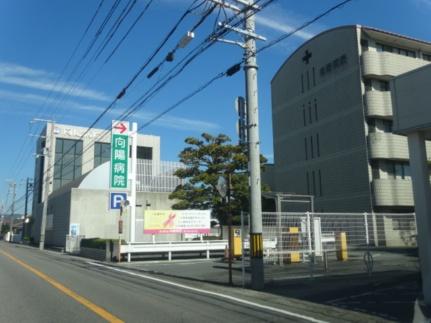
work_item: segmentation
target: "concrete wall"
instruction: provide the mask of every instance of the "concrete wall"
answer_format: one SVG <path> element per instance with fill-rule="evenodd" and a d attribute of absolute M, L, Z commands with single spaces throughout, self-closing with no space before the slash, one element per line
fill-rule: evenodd
<path fill-rule="evenodd" d="M 79 234 L 89 238 L 95 238 L 116 239 L 120 238 L 118 231 L 119 210 L 109 210 L 109 191 L 103 190 L 77 189 L 72 189 L 71 196 L 71 206 L 70 223 L 79 224 L 80 228 Z M 158 209 L 170 209 L 174 202 L 168 199 L 169 193 L 147 193 L 141 192 L 137 194 L 137 204 L 143 206 L 137 208 L 136 217 L 137 224 L 136 227 L 136 241 L 152 241 L 152 236 L 143 236 L 143 220 L 145 208 Z M 123 222 L 123 230 L 122 239 L 128 240 L 129 224 L 129 212 L 125 211 L 122 216 Z M 156 238 L 161 241 L 177 239 L 179 235 L 165 235 Z"/>
<path fill-rule="evenodd" d="M 283 65 L 277 73 L 271 83 L 272 96 L 275 176 L 277 180 L 277 190 L 301 194 L 314 194 L 316 198 L 316 211 L 369 211 L 371 207 L 370 202 L 370 190 L 364 120 L 364 112 L 362 100 L 360 62 L 358 51 L 359 42 L 356 26 L 339 28 L 320 34 L 299 48 Z M 309 64 L 304 63 L 303 58 L 307 50 L 312 54 Z"/>
<path fill-rule="evenodd" d="M 393 89 L 392 93 L 394 105 L 394 130 L 399 132 L 406 133 L 419 127 L 431 128 L 431 93 L 430 89 L 431 79 L 431 65 L 427 66 L 405 74 L 394 79 L 391 83 Z M 428 151 L 428 156 L 430 155 Z"/>

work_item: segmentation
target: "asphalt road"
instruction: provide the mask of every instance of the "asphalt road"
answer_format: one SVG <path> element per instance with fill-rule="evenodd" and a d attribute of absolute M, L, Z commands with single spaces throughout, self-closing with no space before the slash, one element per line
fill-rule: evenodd
<path fill-rule="evenodd" d="M 0 242 L 0 322 L 91 322 L 116 321 L 137 322 L 227 322 L 299 322 L 313 322 L 313 316 L 303 319 L 275 311 L 269 307 L 264 309 L 250 302 L 246 304 L 224 298 L 219 295 L 211 295 L 197 291 L 207 287 L 195 285 L 193 290 L 171 285 L 113 270 L 107 267 L 92 265 L 88 260 L 50 252 L 42 252 L 37 249 L 16 245 L 12 245 Z M 281 306 L 285 310 L 308 316 L 306 304 L 302 310 L 298 308 L 291 309 Z"/>

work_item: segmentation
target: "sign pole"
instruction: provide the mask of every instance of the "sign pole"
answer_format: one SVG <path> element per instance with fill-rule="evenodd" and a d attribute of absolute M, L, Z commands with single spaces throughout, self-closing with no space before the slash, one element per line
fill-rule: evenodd
<path fill-rule="evenodd" d="M 131 132 L 132 147 L 131 162 L 131 187 L 130 192 L 131 190 L 130 205 L 130 233 L 129 238 L 130 236 L 130 242 L 135 242 L 135 235 L 136 213 L 136 185 L 137 179 L 136 181 L 137 171 L 137 152 L 138 126 L 136 122 L 133 122 Z"/>

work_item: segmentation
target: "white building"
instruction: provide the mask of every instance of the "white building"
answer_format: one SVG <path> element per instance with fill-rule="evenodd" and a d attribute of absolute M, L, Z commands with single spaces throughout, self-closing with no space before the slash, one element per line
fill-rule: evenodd
<path fill-rule="evenodd" d="M 44 200 L 44 190 L 48 189 L 49 196 L 46 229 L 46 244 L 64 246 L 67 235 L 75 234 L 89 238 L 119 238 L 118 230 L 119 210 L 110 208 L 110 180 L 111 132 L 100 129 L 93 129 L 87 132 L 87 128 L 58 124 L 48 123 L 37 142 L 36 151 L 38 156 L 35 165 L 32 236 L 35 242 L 39 241 L 40 235 L 41 218 Z M 138 161 L 137 178 L 137 210 L 136 237 L 137 241 L 151 240 L 151 237 L 144 237 L 142 223 L 144 210 L 149 208 L 156 209 L 169 209 L 174 202 L 169 200 L 168 196 L 181 181 L 172 174 L 179 167 L 179 163 L 160 161 L 160 138 L 156 136 L 145 135 L 139 134 L 137 154 Z M 123 238 L 127 240 L 128 226 L 127 213 L 124 220 Z M 49 185 L 46 185 L 46 176 L 49 176 Z M 49 163 L 44 155 L 49 155 Z"/>
<path fill-rule="evenodd" d="M 391 212 L 412 211 L 413 204 L 407 137 L 392 133 L 393 118 L 390 80 L 399 75 L 431 63 L 431 43 L 371 28 L 359 26 L 343 26 L 323 32 L 302 45 L 286 60 L 274 77 L 271 84 L 274 148 L 274 164 L 263 177 L 274 191 L 315 195 L 316 211 L 360 211 Z M 428 161 L 431 161 L 431 144 L 427 141 Z"/>

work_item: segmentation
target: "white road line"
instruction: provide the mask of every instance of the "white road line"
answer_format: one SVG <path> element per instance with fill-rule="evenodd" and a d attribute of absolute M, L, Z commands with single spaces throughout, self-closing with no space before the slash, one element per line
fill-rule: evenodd
<path fill-rule="evenodd" d="M 169 285 L 184 289 L 203 294 L 214 296 L 232 301 L 254 307 L 278 313 L 283 314 L 288 316 L 302 319 L 310 322 L 321 323 L 330 323 L 325 321 L 321 320 L 308 316 L 292 312 L 269 306 L 256 303 L 220 293 L 208 291 L 169 281 L 153 277 L 146 275 L 108 266 L 97 263 L 91 262 L 87 262 L 92 265 L 109 269 L 115 271 L 138 277 L 157 282 L 167 285 Z"/>

